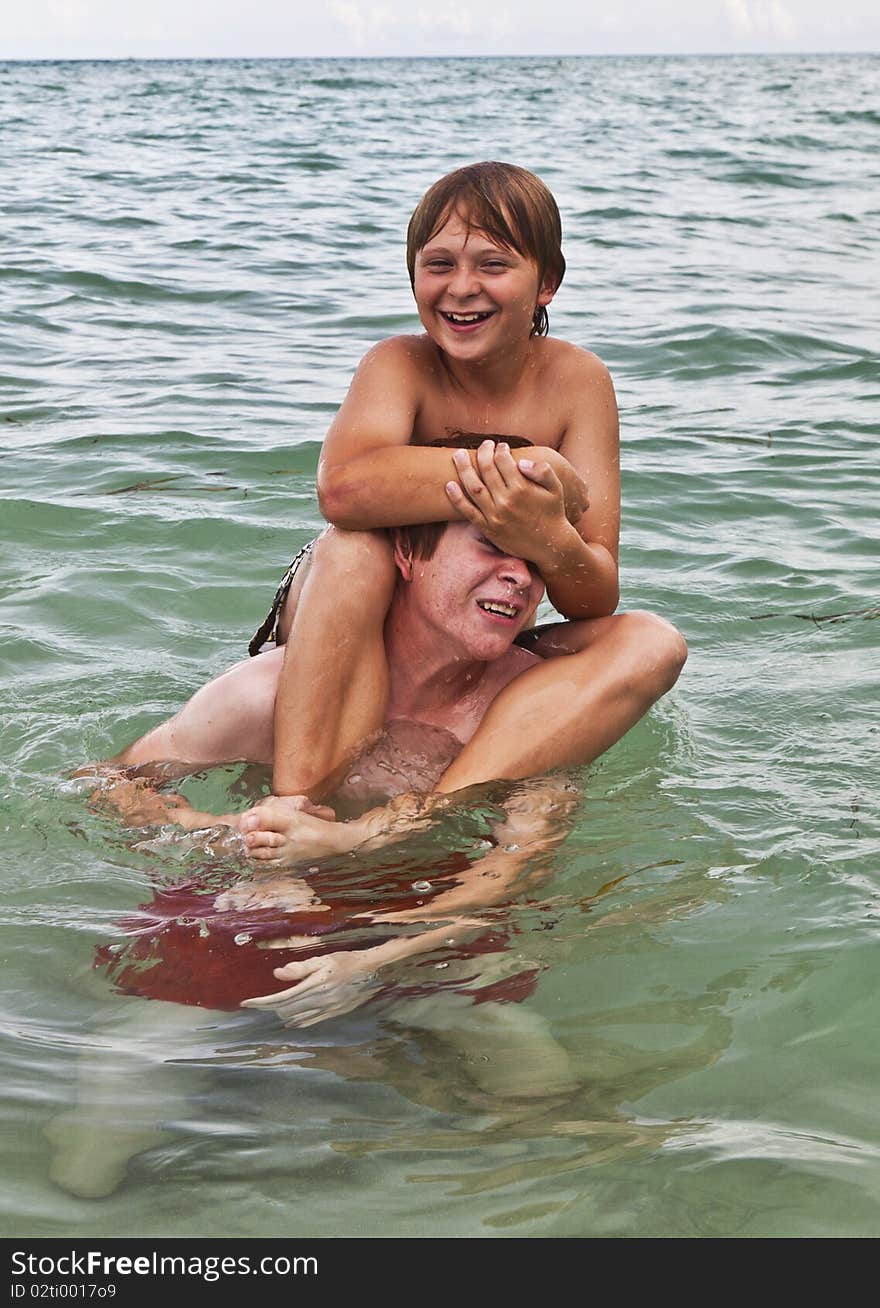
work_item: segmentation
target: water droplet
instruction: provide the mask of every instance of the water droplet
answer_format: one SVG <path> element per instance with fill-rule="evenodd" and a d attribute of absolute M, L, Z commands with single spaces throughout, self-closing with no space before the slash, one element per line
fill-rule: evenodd
<path fill-rule="evenodd" d="M 449 966 L 448 962 L 438 962 L 435 966 L 436 970 L 441 970 L 446 968 Z"/>
<path fill-rule="evenodd" d="M 246 932 L 241 932 L 234 936 L 234 943 L 237 945 L 244 945 L 250 943 L 252 939 L 252 935 Z"/>
<path fill-rule="evenodd" d="M 430 881 L 424 880 L 420 880 L 412 883 L 412 889 L 418 893 L 426 893 L 432 889 L 432 885 Z"/>

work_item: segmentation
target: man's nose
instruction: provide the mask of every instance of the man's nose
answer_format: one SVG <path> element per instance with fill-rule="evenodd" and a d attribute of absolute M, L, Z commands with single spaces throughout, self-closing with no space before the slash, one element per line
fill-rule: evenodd
<path fill-rule="evenodd" d="M 531 583 L 531 575 L 528 565 L 523 559 L 512 556 L 506 556 L 501 562 L 499 568 L 499 578 L 503 581 L 510 584 L 519 589 L 527 589 Z"/>

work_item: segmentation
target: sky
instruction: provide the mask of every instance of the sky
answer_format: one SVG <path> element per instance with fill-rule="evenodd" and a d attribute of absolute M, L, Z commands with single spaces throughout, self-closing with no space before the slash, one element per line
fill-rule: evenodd
<path fill-rule="evenodd" d="M 254 57 L 693 53 L 880 51 L 880 3 L 876 0 L 681 0 L 619 0 L 616 8 L 607 0 L 0 0 L 0 59 L 170 57 Z"/>

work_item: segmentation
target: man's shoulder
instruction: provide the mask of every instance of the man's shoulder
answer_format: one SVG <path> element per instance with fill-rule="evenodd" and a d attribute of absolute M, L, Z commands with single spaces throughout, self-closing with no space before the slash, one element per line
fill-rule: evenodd
<path fill-rule="evenodd" d="M 531 667 L 539 664 L 543 661 L 540 656 L 528 650 L 513 644 L 510 649 L 498 661 L 496 667 L 500 683 L 499 689 L 513 680 Z"/>

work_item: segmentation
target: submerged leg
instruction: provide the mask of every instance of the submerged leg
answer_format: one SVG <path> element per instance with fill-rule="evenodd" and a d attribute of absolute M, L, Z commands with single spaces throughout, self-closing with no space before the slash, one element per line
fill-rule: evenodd
<path fill-rule="evenodd" d="M 395 1025 L 429 1031 L 464 1064 L 467 1077 L 483 1092 L 504 1099 L 541 1099 L 571 1092 L 577 1083 L 568 1053 L 556 1039 L 542 1015 L 517 1003 L 487 1002 L 475 1005 L 470 998 L 452 994 L 440 994 L 421 999 L 401 1001 L 388 1016 Z"/>
<path fill-rule="evenodd" d="M 195 1033 L 227 1016 L 192 1007 L 137 1000 L 127 1002 L 120 1016 L 89 1039 L 79 1056 L 75 1108 L 51 1119 L 44 1131 L 54 1151 L 49 1172 L 51 1181 L 79 1198 L 102 1198 L 114 1192 L 123 1181 L 130 1158 L 168 1139 L 163 1123 L 183 1115 L 187 1100 L 199 1084 L 202 1074 L 173 1060 L 193 1058 Z"/>
<path fill-rule="evenodd" d="M 384 646 L 384 625 L 394 586 L 395 572 L 391 546 L 384 534 L 369 532 L 347 532 L 331 527 L 316 543 L 289 632 L 275 704 L 275 744 L 273 788 L 278 795 L 308 794 L 316 798 L 331 788 L 334 779 L 370 737 L 382 728 L 388 696 L 388 669 Z"/>
<path fill-rule="evenodd" d="M 590 763 L 620 739 L 676 681 L 687 657 L 687 647 L 679 632 L 664 620 L 646 612 L 632 612 L 558 626 L 534 639 L 533 647 L 547 658 L 512 681 L 498 694 L 472 738 L 441 778 L 436 789 L 446 793 L 492 779 L 519 779 L 563 766 Z"/>

